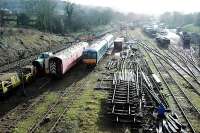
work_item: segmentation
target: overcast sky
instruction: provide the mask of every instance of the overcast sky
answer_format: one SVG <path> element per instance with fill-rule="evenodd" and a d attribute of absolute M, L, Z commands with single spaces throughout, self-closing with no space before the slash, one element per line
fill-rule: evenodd
<path fill-rule="evenodd" d="M 154 14 L 160 14 L 166 11 L 179 11 L 184 13 L 195 12 L 200 11 L 200 0 L 69 0 L 69 1 L 81 4 L 87 5 L 98 6 L 102 6 L 111 7 L 114 9 L 124 12 L 133 12 L 137 13 Z"/>

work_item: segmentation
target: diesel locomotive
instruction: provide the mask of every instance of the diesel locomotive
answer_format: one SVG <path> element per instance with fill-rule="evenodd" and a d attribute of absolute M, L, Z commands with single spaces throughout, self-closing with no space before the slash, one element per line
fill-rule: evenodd
<path fill-rule="evenodd" d="M 102 58 L 105 54 L 108 49 L 113 44 L 114 40 L 114 36 L 111 34 L 106 35 L 103 39 L 102 39 L 98 41 L 93 44 L 88 48 L 86 48 L 83 52 L 83 59 L 82 59 L 85 64 L 93 66 L 97 65 Z"/>

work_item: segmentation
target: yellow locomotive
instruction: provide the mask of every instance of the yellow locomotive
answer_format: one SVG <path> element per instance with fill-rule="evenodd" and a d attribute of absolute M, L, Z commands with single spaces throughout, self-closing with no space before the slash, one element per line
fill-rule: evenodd
<path fill-rule="evenodd" d="M 19 72 L 7 73 L 0 73 L 0 93 L 1 95 L 5 94 L 11 90 L 21 85 L 21 84 L 30 82 L 34 77 L 35 73 L 35 70 L 33 66 L 26 66 L 22 68 L 20 74 Z"/>

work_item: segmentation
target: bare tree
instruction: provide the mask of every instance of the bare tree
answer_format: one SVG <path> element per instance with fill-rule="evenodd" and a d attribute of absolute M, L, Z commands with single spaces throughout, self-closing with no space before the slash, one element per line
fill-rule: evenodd
<path fill-rule="evenodd" d="M 75 4 L 68 1 L 67 1 L 64 9 L 65 11 L 65 15 L 67 16 L 66 20 L 67 24 L 66 22 L 68 28 L 71 27 L 72 19 L 72 17 L 74 9 Z"/>
<path fill-rule="evenodd" d="M 6 22 L 4 17 L 8 14 L 8 11 L 4 9 L 0 9 L 0 35 L 2 38 L 4 30 L 4 29 Z"/>
<path fill-rule="evenodd" d="M 195 24 L 198 26 L 200 26 L 200 14 L 199 12 L 196 16 L 196 20 Z"/>

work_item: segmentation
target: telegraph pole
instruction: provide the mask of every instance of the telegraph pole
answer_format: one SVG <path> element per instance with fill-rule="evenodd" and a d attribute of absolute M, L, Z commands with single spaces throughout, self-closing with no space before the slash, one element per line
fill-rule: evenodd
<path fill-rule="evenodd" d="M 198 43 L 199 49 L 198 47 L 199 51 L 198 54 L 198 58 L 200 58 L 200 43 Z"/>
<path fill-rule="evenodd" d="M 200 58 L 200 36 L 198 36 L 196 41 L 198 46 L 198 58 Z"/>
<path fill-rule="evenodd" d="M 22 63 L 21 65 L 20 61 L 18 61 L 17 70 L 17 72 L 21 82 L 21 89 L 24 96 L 27 96 L 25 89 L 25 77 L 23 76 L 25 76 L 23 71 L 22 68 Z M 20 55 L 20 59 L 22 59 L 22 56 L 24 51 L 20 49 L 19 48 L 18 52 Z"/>
<path fill-rule="evenodd" d="M 1 8 L 0 10 L 0 35 L 2 39 L 3 35 L 3 24 L 4 22 L 3 23 L 4 19 L 3 21 L 4 13 L 4 12 Z"/>

